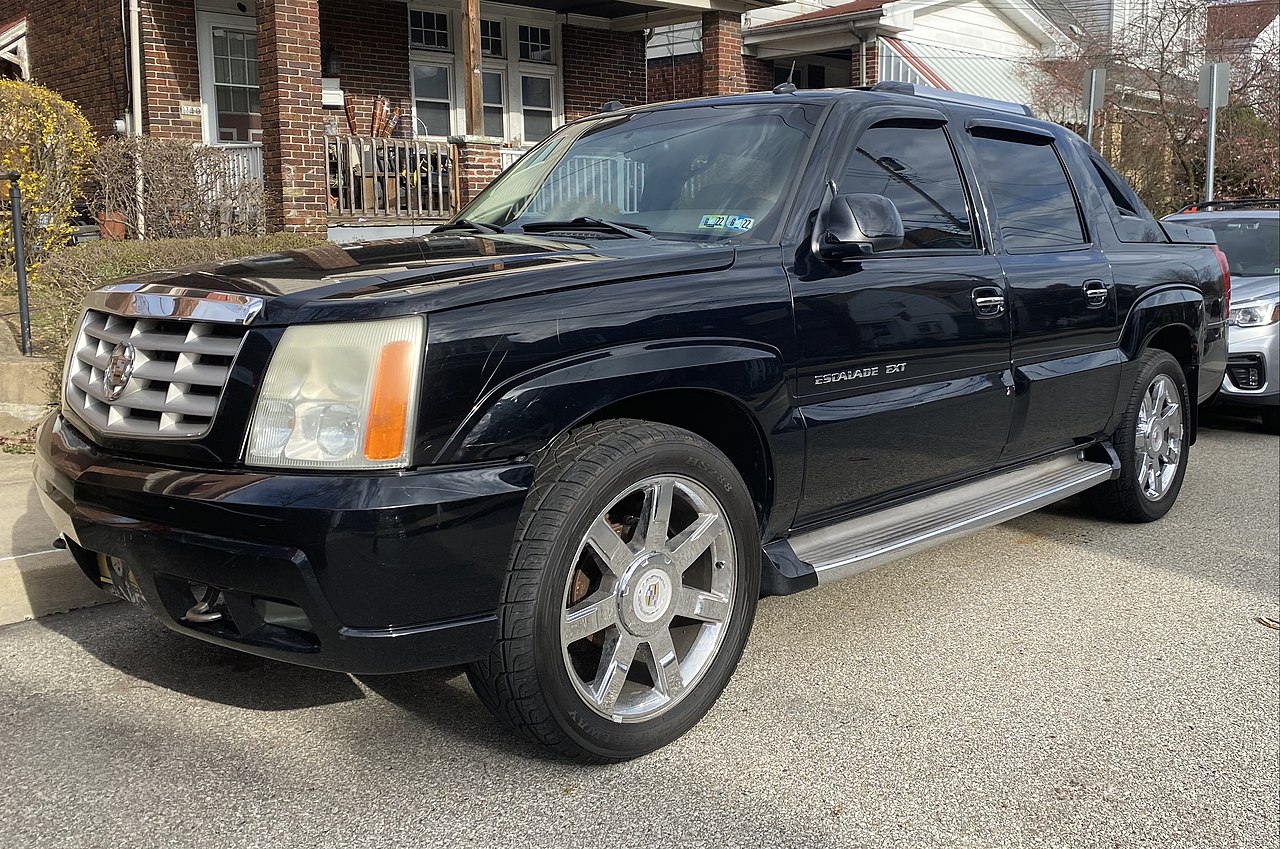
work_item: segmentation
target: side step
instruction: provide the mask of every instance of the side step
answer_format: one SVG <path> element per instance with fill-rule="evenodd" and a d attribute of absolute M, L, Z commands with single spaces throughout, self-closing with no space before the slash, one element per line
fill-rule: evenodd
<path fill-rule="evenodd" d="M 1110 464 L 1086 461 L 1074 453 L 1005 472 L 900 505 L 792 537 L 765 547 L 779 574 L 766 579 L 766 593 L 783 594 L 857 574 L 1044 507 L 1111 478 L 1115 470 Z"/>

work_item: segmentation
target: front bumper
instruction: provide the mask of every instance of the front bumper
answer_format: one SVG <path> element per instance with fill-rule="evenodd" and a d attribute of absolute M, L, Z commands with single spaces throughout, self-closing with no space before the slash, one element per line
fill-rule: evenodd
<path fill-rule="evenodd" d="M 1280 404 L 1280 323 L 1259 327 L 1230 326 L 1228 337 L 1228 360 L 1227 371 L 1215 403 L 1225 405 L 1254 407 Z"/>
<path fill-rule="evenodd" d="M 99 584 L 123 563 L 131 590 L 172 629 L 215 643 L 302 665 L 356 673 L 390 673 L 457 664 L 483 657 L 496 638 L 496 608 L 518 516 L 533 470 L 526 464 L 424 470 L 400 473 L 332 475 L 192 469 L 158 465 L 105 453 L 54 413 L 39 428 L 35 480 L 40 499 L 86 575 Z M 204 586 L 219 589 L 217 621 L 195 623 L 184 618 Z"/>

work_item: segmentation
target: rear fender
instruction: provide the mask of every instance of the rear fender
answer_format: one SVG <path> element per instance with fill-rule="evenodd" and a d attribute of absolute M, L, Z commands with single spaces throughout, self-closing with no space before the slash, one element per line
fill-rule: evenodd
<path fill-rule="evenodd" d="M 1120 348 L 1127 359 L 1122 373 L 1121 388 L 1106 432 L 1114 431 L 1130 394 L 1126 388 L 1132 386 L 1137 377 L 1137 361 L 1143 351 L 1152 347 L 1169 350 L 1182 365 L 1192 401 L 1188 416 L 1189 442 L 1194 445 L 1198 423 L 1198 405 L 1200 356 L 1206 325 L 1206 311 L 1203 294 L 1194 287 L 1178 284 L 1156 288 L 1142 297 L 1129 311 L 1121 336 Z"/>

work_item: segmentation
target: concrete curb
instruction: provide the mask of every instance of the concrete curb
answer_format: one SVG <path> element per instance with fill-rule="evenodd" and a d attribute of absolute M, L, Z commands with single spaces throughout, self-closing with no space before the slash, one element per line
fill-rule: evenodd
<path fill-rule="evenodd" d="M 97 588 L 90 582 L 65 550 L 55 549 L 0 559 L 0 626 L 85 607 L 116 601 L 114 597 Z"/>

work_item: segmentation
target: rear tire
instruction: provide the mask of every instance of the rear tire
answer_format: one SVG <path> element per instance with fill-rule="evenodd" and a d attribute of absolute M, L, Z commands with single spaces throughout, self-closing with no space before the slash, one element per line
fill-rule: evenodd
<path fill-rule="evenodd" d="M 499 719 L 530 740 L 574 761 L 596 763 L 624 760 L 648 753 L 678 738 L 702 718 L 728 683 L 749 635 L 759 593 L 759 537 L 752 499 L 735 467 L 708 442 L 674 426 L 631 420 L 612 420 L 585 426 L 559 439 L 543 455 L 520 519 L 499 609 L 499 638 L 489 656 L 468 666 L 467 676 L 480 699 Z"/>
<path fill-rule="evenodd" d="M 1137 378 L 1112 441 L 1121 462 L 1120 476 L 1083 493 L 1084 501 L 1098 516 L 1135 523 L 1151 522 L 1163 517 L 1176 501 L 1186 470 L 1189 446 L 1185 437 L 1189 393 L 1182 367 L 1170 354 L 1161 350 L 1147 350 L 1140 358 Z"/>

